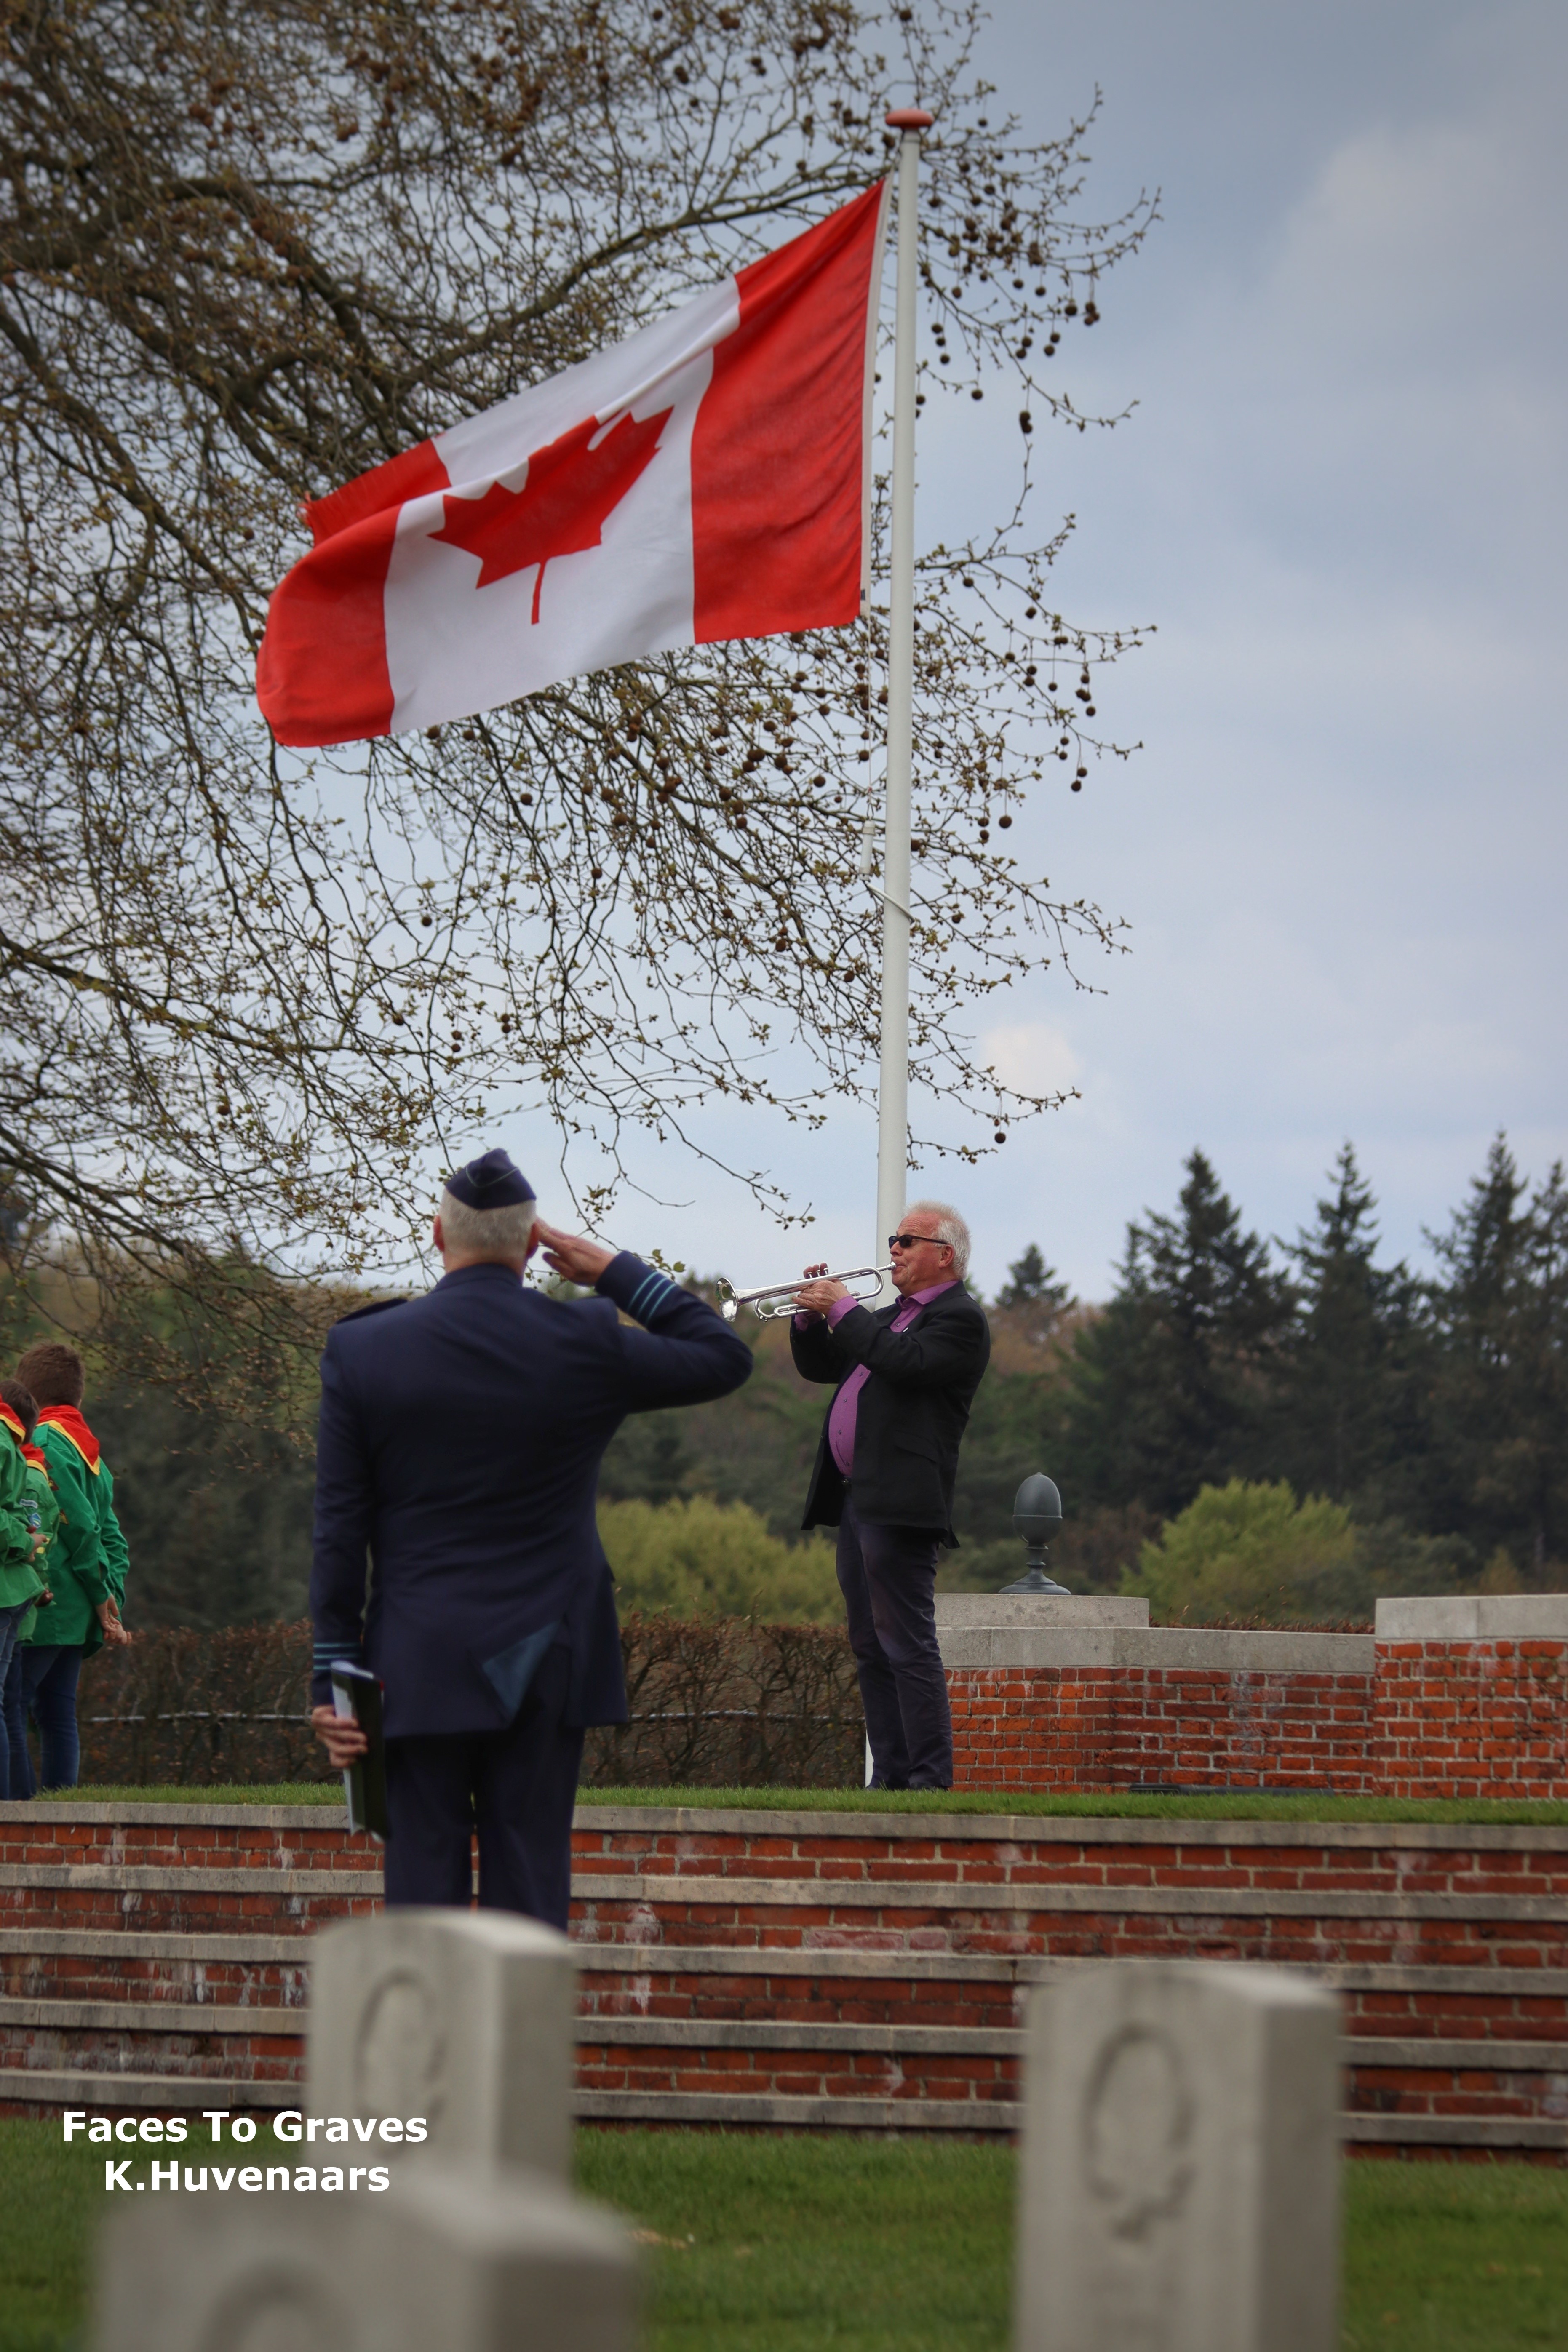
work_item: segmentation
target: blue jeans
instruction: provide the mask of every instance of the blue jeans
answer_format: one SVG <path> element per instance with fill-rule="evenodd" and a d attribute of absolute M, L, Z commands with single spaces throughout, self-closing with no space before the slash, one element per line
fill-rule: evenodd
<path fill-rule="evenodd" d="M 0 1691 L 4 1690 L 15 1651 L 16 1631 L 33 1604 L 30 1601 L 0 1609 Z M 8 1799 L 11 1793 L 8 1735 L 0 1730 L 0 1800 Z"/>
<path fill-rule="evenodd" d="M 79 1769 L 79 1748 L 76 1716 L 77 1687 L 83 1659 L 83 1646 L 79 1645 L 26 1645 L 15 1650 L 5 1683 L 4 1706 L 11 1797 L 20 1799 L 31 1798 L 39 1785 L 46 1789 L 76 1787 Z M 29 1714 L 39 1729 L 41 1750 L 41 1777 L 35 1781 L 26 1735 Z"/>

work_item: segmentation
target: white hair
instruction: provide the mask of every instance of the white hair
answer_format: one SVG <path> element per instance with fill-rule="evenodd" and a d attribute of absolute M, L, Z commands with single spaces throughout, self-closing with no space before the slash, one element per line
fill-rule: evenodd
<path fill-rule="evenodd" d="M 480 1210 L 458 1199 L 449 1189 L 444 1187 L 438 1210 L 446 1246 L 462 1255 L 485 1255 L 500 1260 L 525 1255 L 538 1213 L 536 1202 L 531 1201 Z"/>
<path fill-rule="evenodd" d="M 952 1248 L 954 1276 L 962 1281 L 966 1276 L 971 1254 L 971 1235 L 966 1222 L 952 1206 L 936 1201 L 921 1200 L 909 1204 L 903 1213 L 904 1217 L 919 1214 L 935 1221 L 936 1230 L 933 1238 Z"/>

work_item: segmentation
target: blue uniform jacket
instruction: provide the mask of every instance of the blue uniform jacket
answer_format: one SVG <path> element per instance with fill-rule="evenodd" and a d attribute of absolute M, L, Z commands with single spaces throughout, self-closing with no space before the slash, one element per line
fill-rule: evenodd
<path fill-rule="evenodd" d="M 330 1703 L 329 1664 L 347 1658 L 367 1664 L 384 1684 L 384 1730 L 392 1737 L 498 1730 L 512 1720 L 542 1650 L 563 1637 L 574 1655 L 567 1719 L 574 1727 L 627 1719 L 612 1578 L 597 1535 L 595 1505 L 599 1460 L 627 1413 L 715 1399 L 738 1388 L 752 1371 L 752 1352 L 708 1305 L 622 1252 L 601 1276 L 595 1301 L 555 1302 L 497 1263 L 448 1272 L 425 1297 L 360 1311 L 332 1328 L 322 1359 L 310 1609 L 314 1626 L 313 1704 Z M 644 1328 L 621 1323 L 618 1306 Z"/>

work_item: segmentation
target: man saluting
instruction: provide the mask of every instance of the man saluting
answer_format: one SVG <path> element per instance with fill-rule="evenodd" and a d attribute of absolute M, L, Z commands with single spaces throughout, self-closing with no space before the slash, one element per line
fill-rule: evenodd
<path fill-rule="evenodd" d="M 609 1569 L 597 1536 L 594 1506 L 600 1457 L 628 1413 L 712 1400 L 738 1388 L 752 1371 L 751 1351 L 708 1306 L 630 1255 L 553 1231 L 538 1219 L 535 1193 L 504 1151 L 491 1150 L 447 1177 L 433 1234 L 445 1274 L 425 1297 L 364 1307 L 333 1327 L 323 1357 L 310 1604 L 314 1628 L 313 1721 L 335 1767 L 363 1750 L 363 1733 L 332 1717 L 329 1669 L 340 1660 L 364 1664 L 383 1681 L 389 1827 L 384 1865 L 387 1904 L 468 1905 L 471 1832 L 479 1832 L 480 1906 L 523 1912 L 564 1929 L 568 1919 L 571 1824 L 585 1727 L 627 1719 L 619 1637 Z M 563 1303 L 523 1286 L 523 1268 L 540 1245 L 554 1271 L 599 1293 L 594 1302 Z"/>

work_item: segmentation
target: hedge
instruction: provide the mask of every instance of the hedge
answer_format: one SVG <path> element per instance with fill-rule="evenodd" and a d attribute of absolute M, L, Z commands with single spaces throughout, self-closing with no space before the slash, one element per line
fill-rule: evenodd
<path fill-rule="evenodd" d="M 621 1626 L 631 1722 L 589 1731 L 583 1780 L 594 1786 L 858 1786 L 862 1777 L 863 1724 L 852 1655 L 842 1628 L 726 1619 L 695 1622 L 633 1612 Z M 83 1784 L 205 1786 L 331 1779 L 306 1710 L 311 1628 L 303 1620 L 207 1632 L 162 1628 L 138 1633 L 134 1645 L 103 1650 L 84 1669 L 79 1700 Z"/>

